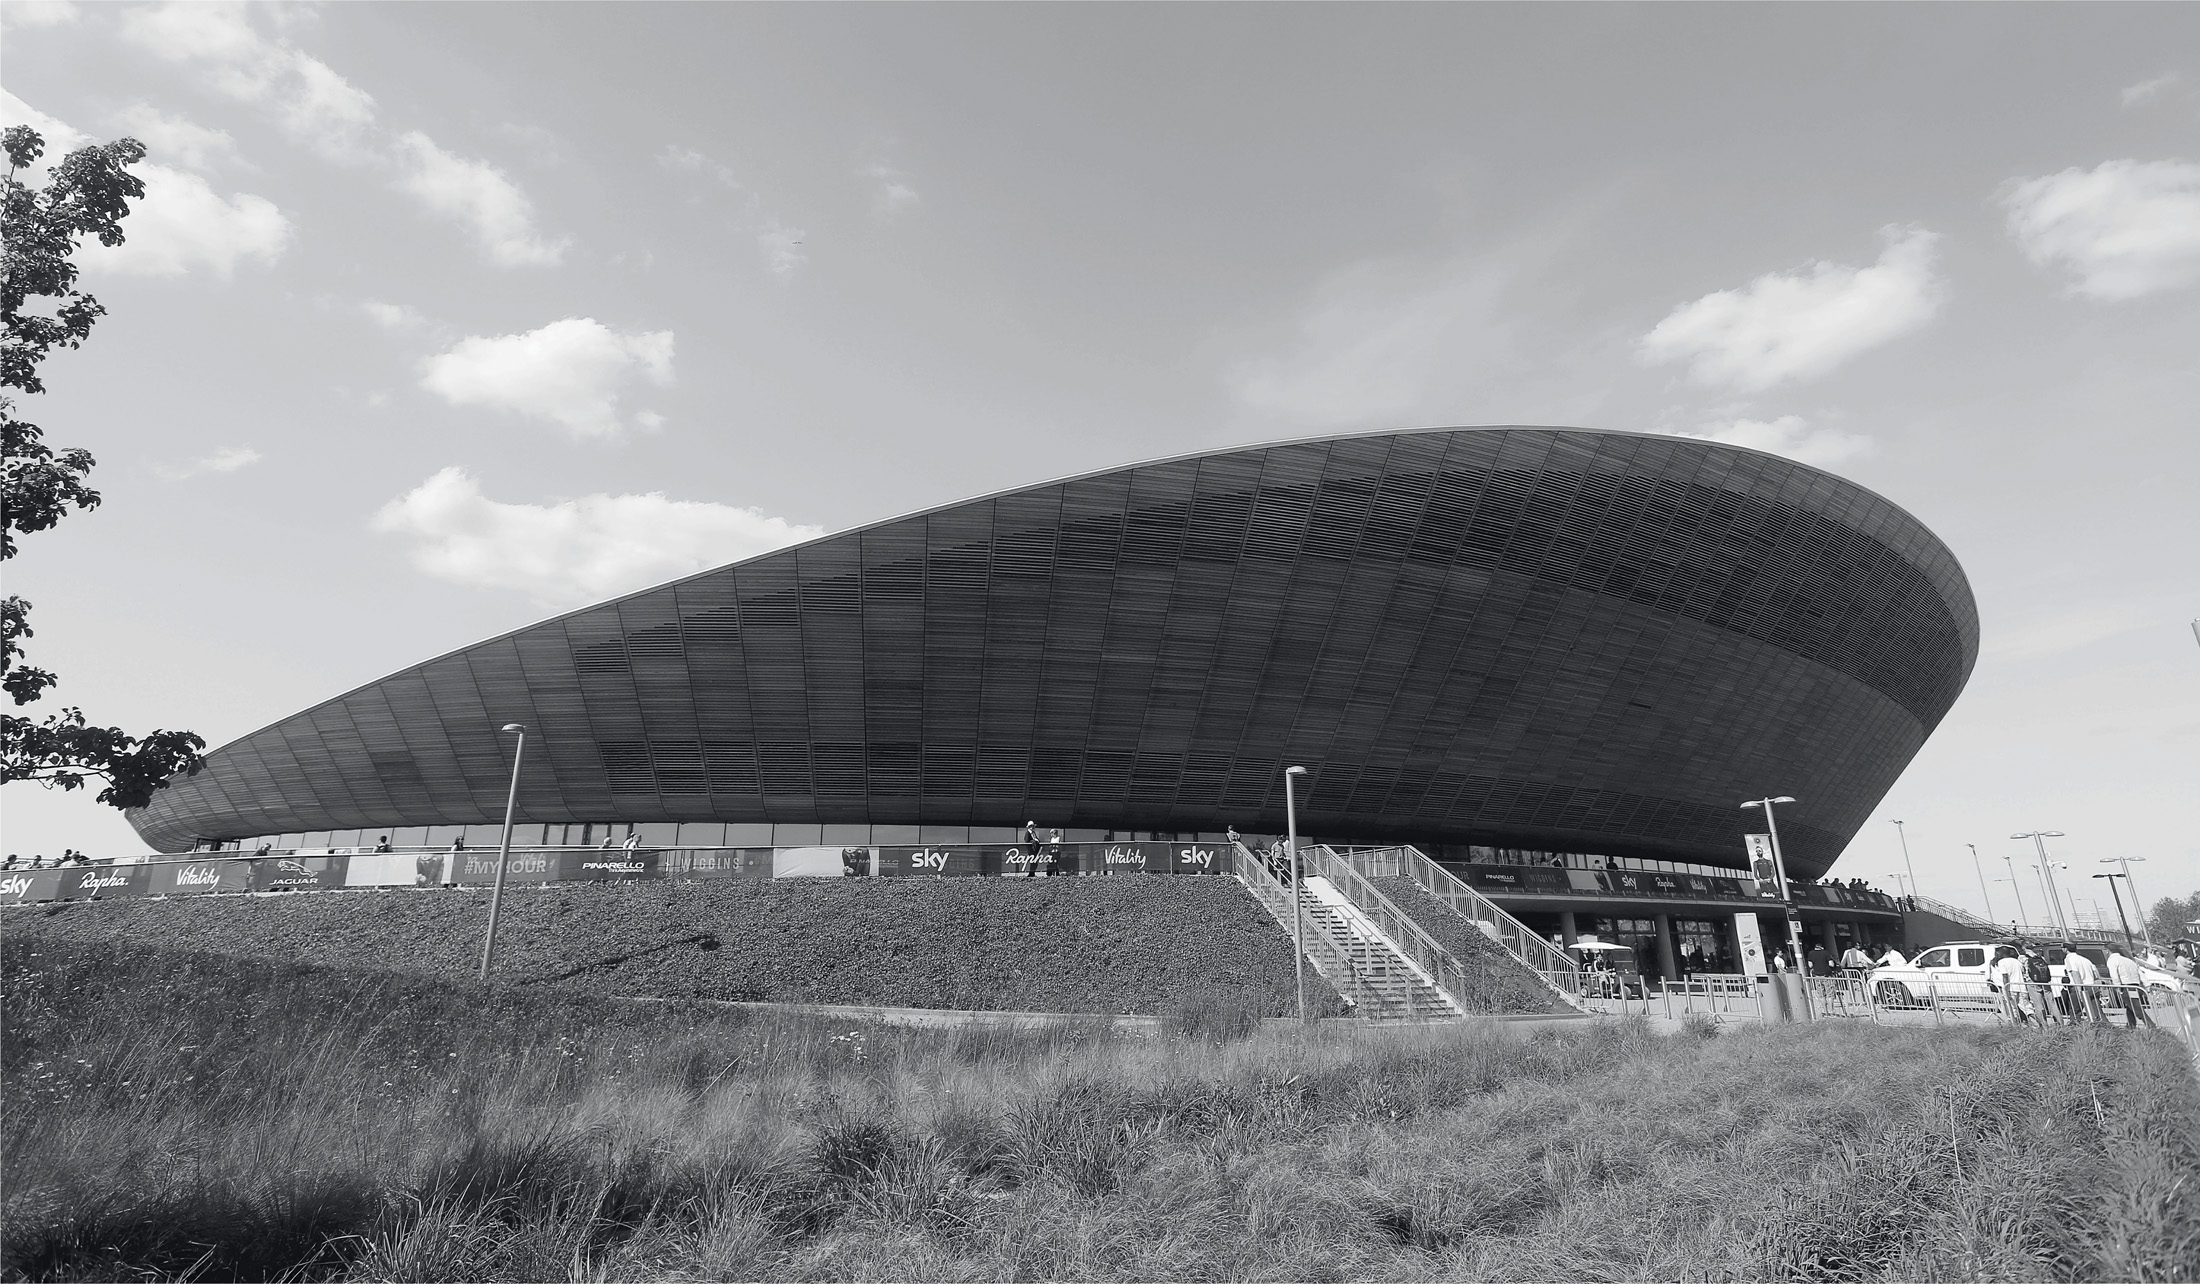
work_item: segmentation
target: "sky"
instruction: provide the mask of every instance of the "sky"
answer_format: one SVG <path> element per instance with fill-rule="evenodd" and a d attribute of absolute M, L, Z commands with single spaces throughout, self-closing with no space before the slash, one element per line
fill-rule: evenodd
<path fill-rule="evenodd" d="M 1347 431 L 1429 425 L 1566 424 L 1713 437 L 1827 467 L 1903 505 L 1953 548 L 1977 592 L 1984 642 L 1970 687 L 1832 871 L 1893 888 L 1904 834 L 1921 893 L 2010 919 L 2013 876 L 2035 921 L 2042 896 L 2017 833 L 2047 829 L 2083 917 L 2108 911 L 2102 860 L 2129 856 L 2143 898 L 2200 890 L 2200 285 L 2200 6 L 2123 6 L 93 5 L 0 1 L 0 109 L 60 145 L 133 135 L 151 148 L 124 245 L 79 254 L 108 313 L 83 349 L 52 357 L 24 415 L 96 456 L 104 506 L 27 540 L 6 581 L 35 605 L 30 657 L 64 679 L 48 699 L 133 731 L 190 727 L 215 746 L 366 681 L 554 613 L 811 536 L 995 490 L 1170 454 Z M 22 783 L 0 791 L 9 851 L 144 851 L 117 812 Z"/>

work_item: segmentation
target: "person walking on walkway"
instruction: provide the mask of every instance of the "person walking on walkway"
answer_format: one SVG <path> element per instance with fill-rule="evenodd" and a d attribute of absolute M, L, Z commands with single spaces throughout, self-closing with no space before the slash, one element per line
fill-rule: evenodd
<path fill-rule="evenodd" d="M 2098 999 L 2099 971 L 2089 957 L 2075 950 L 2069 950 L 2066 955 L 2064 967 L 2064 978 L 2070 998 L 2071 1012 L 2076 1019 L 2093 1024 L 2102 1023 L 2103 1015 Z"/>
<path fill-rule="evenodd" d="M 2137 1028 L 2141 1023 L 2151 1028 L 2154 1024 L 2148 1011 L 2143 972 L 2138 963 L 2111 946 L 2107 956 L 2109 980 L 2117 989 L 2127 1020 L 2127 1028 Z"/>

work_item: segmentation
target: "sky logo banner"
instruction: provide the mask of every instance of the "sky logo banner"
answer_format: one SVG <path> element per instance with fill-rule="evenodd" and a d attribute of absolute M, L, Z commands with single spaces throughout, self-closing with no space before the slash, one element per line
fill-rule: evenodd
<path fill-rule="evenodd" d="M 42 871 L 10 871 L 0 874 L 0 905 L 43 903 L 57 899 L 63 871 L 46 870 Z"/>

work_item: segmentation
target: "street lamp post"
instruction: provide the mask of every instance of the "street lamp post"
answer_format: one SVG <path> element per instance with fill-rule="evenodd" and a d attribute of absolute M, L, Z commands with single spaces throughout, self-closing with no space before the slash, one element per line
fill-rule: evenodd
<path fill-rule="evenodd" d="M 2129 871 L 2129 864 L 2135 861 L 2143 863 L 2147 858 L 2119 856 L 2111 858 L 2102 858 L 2101 863 L 2115 863 L 2119 865 L 2126 885 L 2133 893 L 2132 911 L 2140 919 L 2140 937 L 2151 952 L 2155 948 L 2147 921 L 2144 904 Z"/>
<path fill-rule="evenodd" d="M 1987 881 L 1983 874 L 1983 867 L 1975 844 L 1966 844 L 1974 858 L 1974 867 L 1978 877 L 1985 905 L 1987 922 L 1992 922 L 1994 918 Z"/>
<path fill-rule="evenodd" d="M 1889 871 L 1887 875 L 1890 879 L 1897 882 L 1898 889 L 1902 892 L 1905 904 L 1909 904 L 1909 899 L 1914 893 L 1914 889 L 1906 881 L 1904 871 Z"/>
<path fill-rule="evenodd" d="M 1790 952 L 1795 974 L 1800 977 L 1804 972 L 1804 961 L 1801 944 L 1801 927 L 1784 866 L 1773 805 L 1797 802 L 1794 797 L 1780 796 L 1741 803 L 1741 809 L 1762 809 L 1766 821 L 1776 881 L 1788 926 Z"/>
<path fill-rule="evenodd" d="M 2065 921 L 2060 897 L 2056 894 L 2054 881 L 2047 869 L 2050 860 L 2044 844 L 2044 838 L 2066 836 L 2060 831 L 2034 831 L 2010 835 L 2013 840 L 2029 839 L 2034 841 L 2038 857 L 2038 864 L 2056 926 L 2066 938 L 2070 935 L 2069 924 Z"/>
<path fill-rule="evenodd" d="M 1910 894 L 1914 901 L 1919 884 L 1914 872 L 1914 866 L 1907 846 L 1904 822 L 1900 820 L 1892 820 L 1898 832 L 1898 836 L 1905 861 L 1905 868 L 1909 875 Z"/>
<path fill-rule="evenodd" d="M 2015 873 L 2013 858 L 2005 854 L 2004 860 L 2009 872 L 2009 877 L 2006 881 L 2010 883 L 2018 905 L 2018 924 L 2023 926 L 2023 920 L 2028 917 L 2028 912 L 2025 908 L 2021 893 L 2021 881 Z"/>
<path fill-rule="evenodd" d="M 500 917 L 501 899 L 508 864 L 517 788 L 523 754 L 526 728 L 523 724 L 505 724 L 501 731 L 517 735 L 506 810 L 501 837 L 499 858 L 492 887 L 488 925 L 481 956 L 479 979 L 486 983 L 490 974 Z"/>
<path fill-rule="evenodd" d="M 1287 837 L 1292 875 L 1293 921 L 1298 1012 L 1302 1024 L 1309 1022 L 1305 968 L 1305 942 L 1303 920 L 1303 885 L 1296 828 L 1294 786 L 1295 778 L 1303 777 L 1308 773 L 1303 766 L 1290 766 L 1284 772 L 1287 820 Z"/>
<path fill-rule="evenodd" d="M 2122 930 L 2126 939 L 2127 949 L 2135 949 L 2129 922 L 2124 913 L 2120 893 L 2117 889 L 2115 880 L 2120 877 L 2124 877 L 2128 880 L 2128 876 L 2110 872 L 2091 875 L 2091 878 L 2108 880 L 2116 905 Z"/>

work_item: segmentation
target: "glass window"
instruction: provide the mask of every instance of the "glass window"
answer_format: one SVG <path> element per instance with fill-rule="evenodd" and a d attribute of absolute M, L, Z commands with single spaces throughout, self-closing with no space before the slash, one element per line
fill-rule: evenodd
<path fill-rule="evenodd" d="M 276 849 L 293 849 L 301 845 L 302 833 L 291 832 L 276 836 L 273 844 Z"/>
<path fill-rule="evenodd" d="M 725 844 L 725 825 L 720 822 L 686 822 L 679 825 L 677 831 L 677 844 L 682 847 L 718 847 Z"/>
<path fill-rule="evenodd" d="M 919 842 L 923 844 L 946 844 L 950 845 L 967 844 L 970 840 L 968 826 L 936 825 L 924 825 L 919 827 Z"/>
<path fill-rule="evenodd" d="M 501 845 L 503 828 L 501 823 L 470 824 L 464 827 L 465 842 L 469 848 L 489 848 Z"/>
<path fill-rule="evenodd" d="M 1020 828 L 1002 827 L 988 827 L 972 826 L 969 831 L 968 841 L 972 843 L 985 844 L 1012 844 L 1022 841 L 1022 832 Z M 1051 834 L 1051 829 L 1041 825 L 1042 836 Z"/>
<path fill-rule="evenodd" d="M 817 824 L 785 823 L 772 826 L 772 846 L 779 847 L 822 846 L 822 826 Z"/>
<path fill-rule="evenodd" d="M 676 823 L 648 822 L 636 826 L 641 836 L 641 844 L 646 847 L 659 848 L 677 845 L 679 827 Z"/>
<path fill-rule="evenodd" d="M 871 842 L 880 845 L 918 845 L 921 841 L 919 826 L 914 825 L 892 824 L 873 825 Z"/>
<path fill-rule="evenodd" d="M 1921 968 L 1936 968 L 1949 966 L 1949 951 L 1944 948 L 1930 950 L 1918 957 L 1914 965 Z"/>
<path fill-rule="evenodd" d="M 827 846 L 853 846 L 868 845 L 871 841 L 871 826 L 864 824 L 835 823 L 822 825 L 821 842 Z"/>
<path fill-rule="evenodd" d="M 331 831 L 328 845 L 334 847 L 345 847 L 358 846 L 360 831 L 356 829 L 338 831 Z"/>
<path fill-rule="evenodd" d="M 394 847 L 414 847 L 426 845 L 427 826 L 411 826 L 409 827 L 397 827 L 391 831 L 391 841 Z"/>
<path fill-rule="evenodd" d="M 725 826 L 726 835 L 725 844 L 733 847 L 767 847 L 773 844 L 773 826 L 767 823 L 730 823 Z"/>
<path fill-rule="evenodd" d="M 1969 967 L 1982 966 L 1985 962 L 1985 949 L 1981 947 L 1959 948 L 1956 952 L 1956 965 L 1960 967 Z"/>
<path fill-rule="evenodd" d="M 319 848 L 328 846 L 329 831 L 308 831 L 301 835 L 300 846 L 308 848 Z"/>
<path fill-rule="evenodd" d="M 464 826 L 442 825 L 427 827 L 426 845 L 436 848 L 447 848 L 451 842 L 463 833 Z"/>
<path fill-rule="evenodd" d="M 1104 842 L 1106 831 L 1098 829 L 1070 829 L 1065 831 L 1065 841 L 1082 843 L 1099 842 Z"/>

